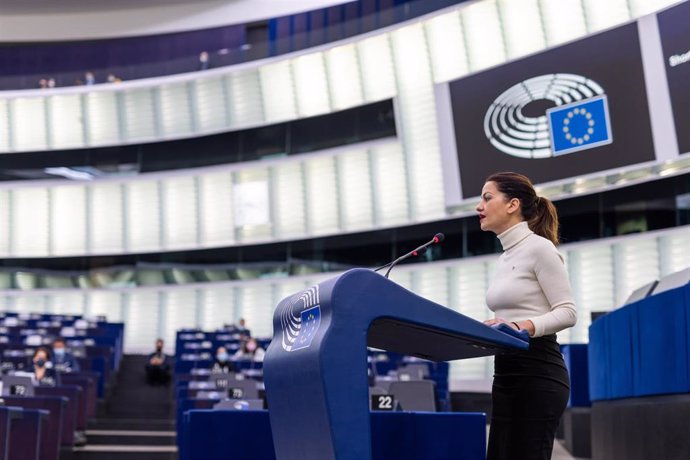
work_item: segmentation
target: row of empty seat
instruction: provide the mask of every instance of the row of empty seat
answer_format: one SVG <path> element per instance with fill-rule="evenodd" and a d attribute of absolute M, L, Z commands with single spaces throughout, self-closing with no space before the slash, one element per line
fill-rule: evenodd
<path fill-rule="evenodd" d="M 655 395 L 690 392 L 690 348 L 688 340 L 690 327 L 690 268 L 669 275 L 637 290 L 624 306 L 598 319 L 590 326 L 589 365 L 590 392 L 592 401 Z"/>
<path fill-rule="evenodd" d="M 189 438 L 189 432 L 205 432 L 210 435 L 214 432 L 202 429 L 195 424 L 202 423 L 203 415 L 190 416 L 190 412 L 203 414 L 207 411 L 223 413 L 241 411 L 242 415 L 228 415 L 234 422 L 243 424 L 237 430 L 247 430 L 258 420 L 268 420 L 266 415 L 257 416 L 250 414 L 266 409 L 262 362 L 234 361 L 235 372 L 219 373 L 214 374 L 210 371 L 213 353 L 218 346 L 233 347 L 246 331 L 224 331 L 210 332 L 183 330 L 177 333 L 176 344 L 175 389 L 177 409 L 177 433 L 181 459 L 189 454 L 187 448 L 196 452 L 197 448 L 185 445 L 185 440 Z M 430 362 L 397 354 L 371 349 L 368 354 L 370 393 L 370 408 L 374 411 L 424 411 L 433 412 L 448 408 L 448 364 Z M 272 446 L 263 444 L 260 455 L 249 441 L 233 448 L 233 458 L 272 458 Z M 202 458 L 222 458 L 222 450 L 212 456 Z M 268 346 L 269 340 L 261 340 L 262 346 Z M 243 421 L 243 415 L 247 415 L 247 426 Z M 219 415 L 211 414 L 211 418 Z"/>
<path fill-rule="evenodd" d="M 0 316 L 0 346 L 3 375 L 0 379 L 3 388 L 0 409 L 0 432 L 6 435 L 0 437 L 0 459 L 59 459 L 61 451 L 71 451 L 76 443 L 83 443 L 88 420 L 96 416 L 98 400 L 104 396 L 105 381 L 117 368 L 122 352 L 124 325 L 102 321 L 89 321 L 77 316 L 47 315 L 20 315 L 3 312 Z M 66 334 L 65 341 L 77 345 L 83 370 L 75 372 L 57 372 L 54 386 L 37 385 L 23 370 L 28 369 L 34 349 L 52 342 L 61 332 Z"/>

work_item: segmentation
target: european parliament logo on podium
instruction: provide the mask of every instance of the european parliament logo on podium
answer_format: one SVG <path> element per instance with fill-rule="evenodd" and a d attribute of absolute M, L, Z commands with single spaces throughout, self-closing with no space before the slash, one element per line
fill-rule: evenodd
<path fill-rule="evenodd" d="M 291 352 L 309 347 L 319 329 L 321 322 L 321 310 L 320 303 L 319 286 L 316 285 L 299 293 L 292 297 L 281 302 L 278 307 L 282 334 L 282 347 L 284 351 Z"/>
<path fill-rule="evenodd" d="M 613 139 L 611 131 L 608 104 L 606 95 L 599 96 L 552 108 L 547 111 L 553 156 L 558 156 L 588 149 L 612 143 Z"/>
<path fill-rule="evenodd" d="M 301 312 L 301 327 L 293 346 L 292 351 L 293 351 L 309 347 L 311 344 L 315 335 L 319 328 L 321 316 L 321 310 L 319 305 L 317 305 Z"/>

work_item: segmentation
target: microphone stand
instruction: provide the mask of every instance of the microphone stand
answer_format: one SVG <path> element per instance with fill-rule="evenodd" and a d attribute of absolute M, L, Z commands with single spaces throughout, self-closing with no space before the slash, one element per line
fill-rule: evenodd
<path fill-rule="evenodd" d="M 373 270 L 378 271 L 384 268 L 389 267 L 384 277 L 388 278 L 391 271 L 398 263 L 408 258 L 418 256 L 424 254 L 429 246 L 439 243 L 444 240 L 444 235 L 440 233 L 435 235 L 433 239 L 426 243 L 411 251 L 404 255 L 399 257 L 391 262 Z"/>

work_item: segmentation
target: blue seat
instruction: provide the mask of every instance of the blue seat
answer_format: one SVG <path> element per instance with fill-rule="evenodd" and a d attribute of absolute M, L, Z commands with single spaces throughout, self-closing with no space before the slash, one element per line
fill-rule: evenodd
<path fill-rule="evenodd" d="M 22 418 L 22 409 L 15 407 L 4 407 L 0 406 L 0 460 L 4 460 L 8 458 L 7 454 L 11 445 L 11 434 L 13 423 Z"/>
<path fill-rule="evenodd" d="M 595 321 L 590 325 L 589 330 L 588 361 L 589 385 L 590 398 L 592 401 L 605 400 L 609 399 L 611 394 L 609 382 L 609 351 L 608 340 L 607 315 L 600 318 Z"/>
<path fill-rule="evenodd" d="M 690 285 L 659 293 L 631 305 L 637 312 L 638 325 L 636 345 L 639 356 L 639 365 L 634 374 L 635 396 L 681 393 L 690 392 L 690 381 L 688 377 L 688 317 L 687 291 L 690 290 Z"/>
<path fill-rule="evenodd" d="M 205 399 L 187 398 L 177 399 L 176 410 L 176 434 L 178 439 L 181 439 L 183 430 L 184 414 L 188 411 L 194 409 L 212 409 L 214 405 L 218 403 L 221 399 Z"/>
<path fill-rule="evenodd" d="M 50 414 L 48 410 L 39 410 L 23 409 L 21 419 L 14 420 L 11 427 L 11 442 L 9 450 L 9 460 L 38 460 L 42 458 L 40 448 L 41 438 L 46 435 L 46 422 Z"/>
<path fill-rule="evenodd" d="M 690 284 L 658 293 L 614 311 L 591 324 L 590 329 L 590 341 L 588 349 L 589 391 L 592 401 L 690 392 L 690 341 L 688 337 L 690 330 Z"/>
<path fill-rule="evenodd" d="M 451 460 L 479 460 L 485 458 L 486 435 L 486 418 L 484 414 L 470 413 L 376 412 L 371 414 L 373 451 L 373 460 Z M 218 460 L 231 458 L 235 460 L 274 460 L 275 456 L 268 411 L 191 410 L 184 414 L 182 435 L 180 439 L 180 460 L 203 458 L 207 460 Z"/>
<path fill-rule="evenodd" d="M 61 442 L 61 437 L 65 407 L 69 401 L 66 397 L 48 396 L 22 397 L 4 396 L 5 404 L 9 406 L 17 406 L 26 409 L 32 409 L 47 410 L 49 415 L 45 422 L 45 430 L 40 442 L 40 456 L 41 460 L 58 460 Z"/>
<path fill-rule="evenodd" d="M 74 444 L 74 432 L 78 429 L 85 429 L 85 426 L 79 427 L 80 411 L 83 411 L 83 419 L 86 420 L 86 407 L 83 403 L 83 391 L 81 387 L 74 385 L 62 385 L 54 387 L 45 387 L 39 386 L 34 388 L 37 396 L 55 396 L 67 398 L 67 403 L 65 406 L 62 428 L 61 439 L 61 445 L 69 447 Z"/>
<path fill-rule="evenodd" d="M 568 404 L 569 407 L 587 407 L 591 406 L 589 394 L 588 344 L 564 344 L 561 348 L 565 363 L 569 372 L 571 388 Z"/>
<path fill-rule="evenodd" d="M 603 318 L 608 330 L 607 336 L 608 346 L 608 371 L 610 375 L 609 386 L 610 395 L 611 399 L 633 397 L 635 393 L 633 374 L 638 362 L 635 344 L 638 340 L 637 327 L 637 315 L 634 305 L 619 309 L 610 313 Z"/>

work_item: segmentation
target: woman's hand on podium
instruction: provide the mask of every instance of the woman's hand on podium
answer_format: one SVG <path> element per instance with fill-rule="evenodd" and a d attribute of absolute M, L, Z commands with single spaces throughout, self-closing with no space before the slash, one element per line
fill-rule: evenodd
<path fill-rule="evenodd" d="M 517 323 L 505 320 L 505 319 L 496 317 L 498 318 L 491 319 L 484 321 L 484 324 L 489 326 L 493 326 L 497 324 L 503 323 L 506 324 L 512 328 L 516 330 L 519 330 Z"/>
<path fill-rule="evenodd" d="M 502 323 L 506 324 L 510 327 L 518 331 L 522 330 L 526 330 L 531 338 L 535 334 L 535 327 L 531 320 L 527 320 L 516 322 L 505 320 L 506 319 L 496 317 L 496 318 L 491 319 L 483 321 L 485 325 L 492 326 Z"/>

